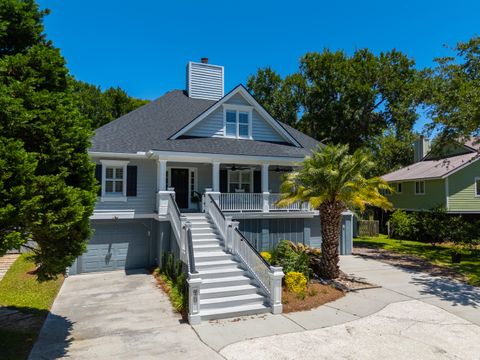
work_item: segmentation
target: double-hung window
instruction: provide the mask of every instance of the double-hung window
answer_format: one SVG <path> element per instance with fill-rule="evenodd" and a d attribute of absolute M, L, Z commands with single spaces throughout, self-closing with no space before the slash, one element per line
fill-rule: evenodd
<path fill-rule="evenodd" d="M 416 181 L 415 184 L 415 195 L 424 195 L 425 193 L 425 181 Z"/>
<path fill-rule="evenodd" d="M 476 197 L 480 197 L 480 177 L 476 177 L 475 180 L 475 195 Z"/>
<path fill-rule="evenodd" d="M 103 173 L 102 176 L 102 201 L 126 201 L 126 175 L 128 161 L 105 160 L 101 160 Z"/>
<path fill-rule="evenodd" d="M 229 105 L 224 107 L 224 136 L 231 137 L 240 138 L 244 138 L 248 139 L 251 138 L 251 125 L 252 111 L 250 107 L 244 106 L 238 106 Z"/>
<path fill-rule="evenodd" d="M 238 170 L 234 171 L 230 170 L 228 173 L 228 188 L 230 193 L 239 192 L 243 192 L 247 193 L 251 192 L 252 188 L 252 169 L 246 170 Z"/>

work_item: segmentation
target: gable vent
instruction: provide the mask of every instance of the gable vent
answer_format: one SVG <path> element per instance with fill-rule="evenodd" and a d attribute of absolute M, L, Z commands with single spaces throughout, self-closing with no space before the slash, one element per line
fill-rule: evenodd
<path fill-rule="evenodd" d="M 223 66 L 214 65 L 208 64 L 208 58 L 202 58 L 202 63 L 193 62 L 189 62 L 187 66 L 187 89 L 189 97 L 194 98 L 212 100 L 218 100 L 224 96 L 224 70 Z"/>

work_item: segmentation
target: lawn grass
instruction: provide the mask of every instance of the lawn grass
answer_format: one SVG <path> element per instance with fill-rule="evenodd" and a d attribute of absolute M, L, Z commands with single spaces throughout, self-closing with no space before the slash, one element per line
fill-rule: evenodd
<path fill-rule="evenodd" d="M 383 249 L 404 254 L 412 255 L 426 260 L 435 265 L 447 267 L 452 269 L 460 273 L 465 276 L 469 284 L 476 286 L 480 286 L 480 257 L 479 253 L 470 253 L 462 255 L 462 261 L 458 264 L 452 264 L 451 259 L 451 247 L 443 244 L 434 246 L 430 244 L 415 241 L 390 239 L 383 234 L 378 237 L 362 237 L 354 239 L 354 246 L 362 247 Z"/>
<path fill-rule="evenodd" d="M 5 307 L 25 313 L 29 313 L 30 317 L 26 323 L 18 324 L 14 323 L 8 324 L 4 324 L 0 329 L 0 354 L 2 359 L 26 359 L 37 337 L 44 320 L 47 315 L 60 288 L 64 280 L 62 276 L 56 280 L 40 283 L 36 280 L 36 276 L 30 273 L 35 270 L 35 264 L 28 260 L 28 255 L 21 255 L 11 267 L 0 282 L 0 308 Z"/>

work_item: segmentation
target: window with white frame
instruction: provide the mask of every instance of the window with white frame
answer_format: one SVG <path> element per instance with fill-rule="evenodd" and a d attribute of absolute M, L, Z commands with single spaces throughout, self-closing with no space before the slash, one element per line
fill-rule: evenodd
<path fill-rule="evenodd" d="M 476 177 L 475 180 L 475 195 L 476 197 L 480 197 L 480 177 Z"/>
<path fill-rule="evenodd" d="M 234 170 L 236 171 L 229 170 L 228 175 L 228 189 L 230 193 L 241 192 L 248 193 L 252 191 L 253 174 L 251 169 L 246 170 Z"/>
<path fill-rule="evenodd" d="M 251 138 L 251 128 L 252 108 L 247 106 L 231 105 L 224 105 L 224 136 L 231 137 L 240 138 L 244 138 L 248 139 Z"/>
<path fill-rule="evenodd" d="M 127 167 L 128 161 L 105 160 L 101 160 L 102 166 L 102 200 L 117 200 L 126 201 L 126 179 Z"/>
<path fill-rule="evenodd" d="M 421 195 L 425 194 L 425 181 L 416 181 L 415 184 L 415 194 L 417 195 Z"/>

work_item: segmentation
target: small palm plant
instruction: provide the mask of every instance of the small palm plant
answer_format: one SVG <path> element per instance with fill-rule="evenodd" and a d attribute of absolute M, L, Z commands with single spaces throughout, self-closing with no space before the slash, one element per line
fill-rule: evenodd
<path fill-rule="evenodd" d="M 363 176 L 375 165 L 363 150 L 358 150 L 349 155 L 348 145 L 328 145 L 315 151 L 300 164 L 299 169 L 286 175 L 281 187 L 282 196 L 278 203 L 279 206 L 286 206 L 298 201 L 308 201 L 312 207 L 320 211 L 320 216 L 322 240 L 320 268 L 321 276 L 327 279 L 333 279 L 339 276 L 339 259 L 338 250 L 341 227 L 342 212 L 348 209 L 363 211 L 367 205 L 376 206 L 385 209 L 391 209 L 391 203 L 380 193 L 380 189 L 391 190 L 385 181 L 377 177 L 367 179 Z"/>

